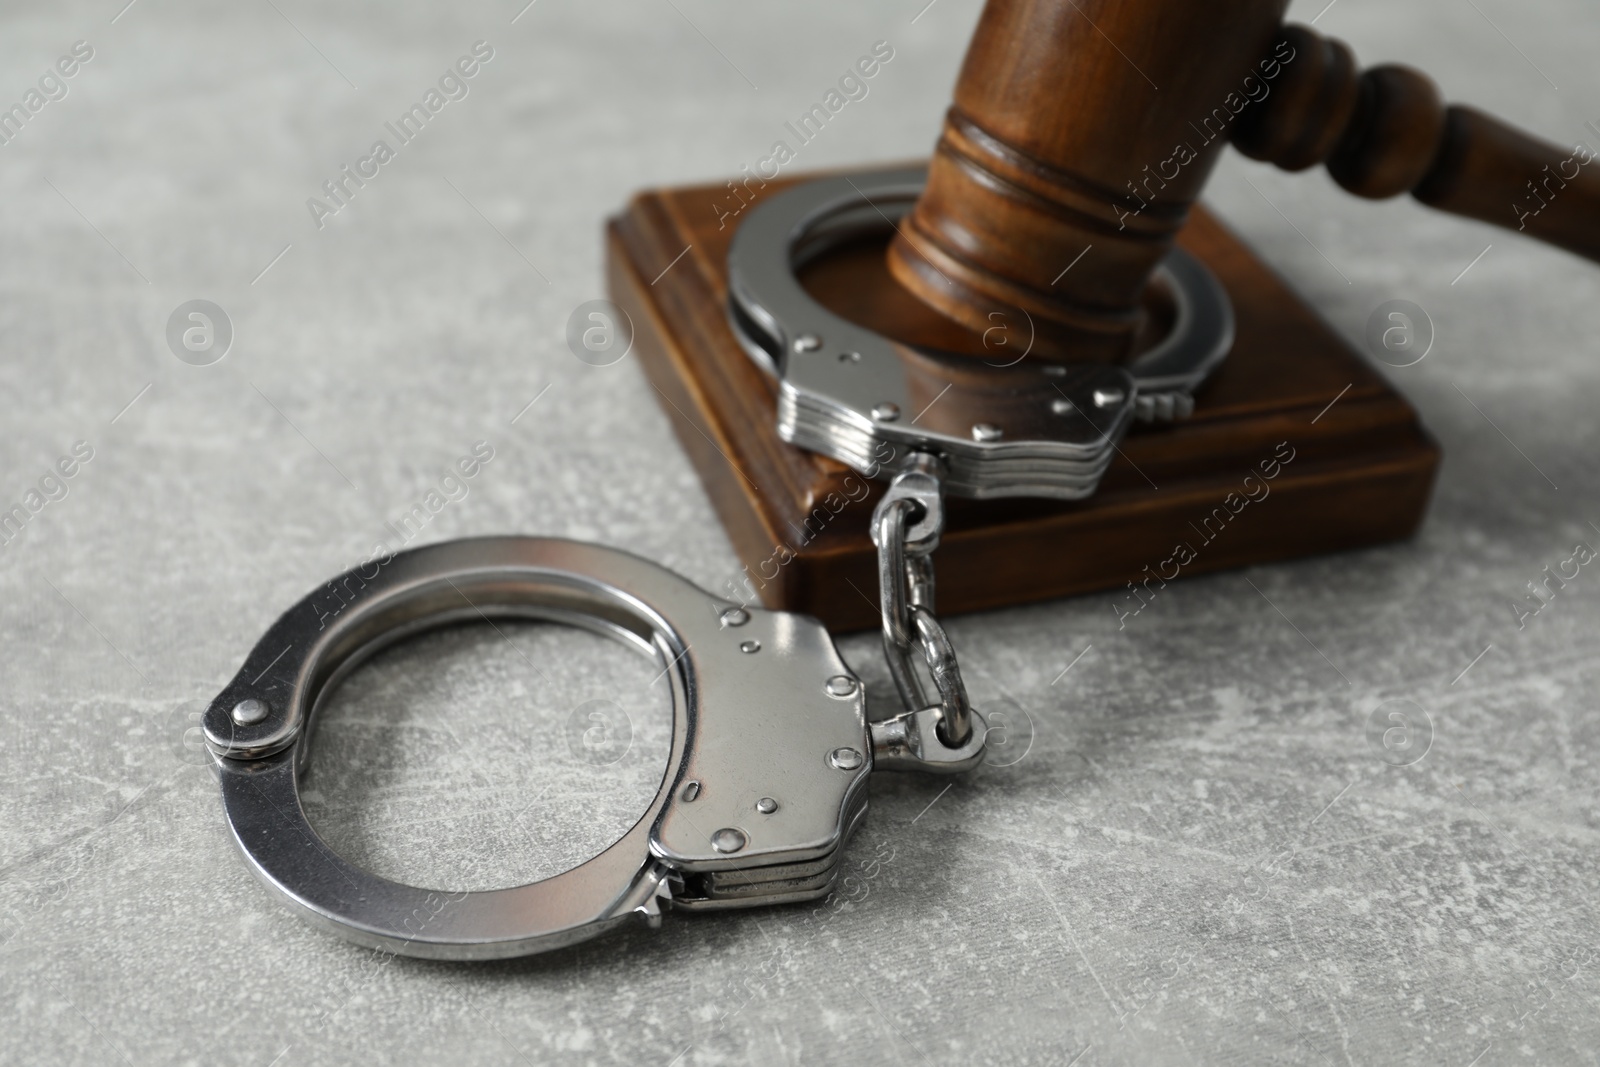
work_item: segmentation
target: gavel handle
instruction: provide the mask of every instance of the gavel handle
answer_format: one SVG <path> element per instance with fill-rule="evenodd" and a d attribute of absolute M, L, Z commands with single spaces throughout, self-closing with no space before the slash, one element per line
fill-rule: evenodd
<path fill-rule="evenodd" d="M 1230 134 L 1234 145 L 1247 156 L 1298 171 L 1323 162 L 1339 185 L 1356 195 L 1377 199 L 1408 192 L 1431 207 L 1516 230 L 1600 262 L 1600 159 L 1587 147 L 1565 149 L 1531 136 L 1474 108 L 1443 103 L 1436 85 L 1426 75 L 1407 67 L 1387 64 L 1359 73 L 1349 47 L 1301 25 L 1285 26 L 1277 54 L 1294 49 L 1275 82 L 1262 82 L 1267 92 L 1242 110 Z"/>

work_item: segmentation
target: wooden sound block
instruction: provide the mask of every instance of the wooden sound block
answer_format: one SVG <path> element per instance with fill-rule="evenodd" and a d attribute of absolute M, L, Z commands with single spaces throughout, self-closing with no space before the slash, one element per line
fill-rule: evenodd
<path fill-rule="evenodd" d="M 1409 404 L 1241 241 L 1199 206 L 1177 242 L 1208 265 L 1232 296 L 1238 336 L 1226 364 L 1198 394 L 1193 417 L 1177 424 L 1133 427 L 1094 497 L 1081 502 L 949 499 L 946 531 L 935 557 L 940 615 L 999 607 L 1133 584 L 1123 611 L 1174 577 L 1383 543 L 1411 536 L 1423 517 L 1440 454 Z M 840 631 L 878 626 L 876 559 L 868 534 L 870 515 L 884 488 L 839 463 L 784 443 L 775 432 L 776 383 L 744 353 L 728 325 L 725 261 L 740 202 L 725 184 L 645 191 L 608 225 L 608 280 L 613 300 L 632 318 L 637 355 L 745 565 L 745 581 L 716 592 L 769 607 L 810 613 Z M 863 301 L 904 308 L 906 299 L 874 287 L 890 284 L 879 244 L 842 250 L 834 268 L 809 268 L 808 289 L 837 312 L 860 320 Z M 808 178 L 768 182 L 762 196 Z"/>

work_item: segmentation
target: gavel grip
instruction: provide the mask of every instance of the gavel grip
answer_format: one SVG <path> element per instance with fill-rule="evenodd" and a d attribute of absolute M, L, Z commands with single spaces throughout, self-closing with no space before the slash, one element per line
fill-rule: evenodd
<path fill-rule="evenodd" d="M 1429 174 L 1411 191 L 1419 201 L 1435 208 L 1514 229 L 1596 261 L 1600 261 L 1600 166 L 1588 149 L 1565 150 L 1527 134 L 1471 107 L 1453 106 L 1447 110 L 1444 143 Z"/>
<path fill-rule="evenodd" d="M 1475 108 L 1444 104 L 1432 79 L 1408 66 L 1383 65 L 1358 74 L 1348 47 L 1301 25 L 1285 26 L 1281 40 L 1297 52 L 1273 94 L 1245 109 L 1232 131 L 1232 141 L 1243 154 L 1297 171 L 1323 162 L 1339 185 L 1357 195 L 1377 199 L 1408 192 L 1430 207 L 1519 231 L 1594 260 L 1600 260 L 1600 162 L 1589 148 L 1565 149 L 1529 135 Z"/>

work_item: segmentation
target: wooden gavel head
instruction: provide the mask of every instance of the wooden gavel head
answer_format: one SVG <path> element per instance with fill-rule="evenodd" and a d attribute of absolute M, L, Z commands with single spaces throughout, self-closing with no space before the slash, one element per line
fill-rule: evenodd
<path fill-rule="evenodd" d="M 1150 278 L 1182 228 L 1225 143 L 1291 171 L 1325 163 L 1337 182 L 1355 194 L 1378 199 L 1408 192 L 1430 206 L 1527 232 L 1590 258 L 1600 259 L 1600 181 L 1589 149 L 1566 150 L 1528 136 L 1476 110 L 1444 104 L 1431 79 L 1409 67 L 1383 66 L 1360 73 L 1349 48 L 1306 27 L 1280 25 L 1288 0 L 1234 0 L 1221 6 L 1181 0 L 988 0 L 969 48 L 932 162 L 926 189 L 888 247 L 888 269 L 903 288 L 940 315 L 978 333 L 1023 313 L 1031 324 L 1034 356 L 1057 361 L 1120 361 L 1131 356 L 1145 318 L 1142 306 Z"/>

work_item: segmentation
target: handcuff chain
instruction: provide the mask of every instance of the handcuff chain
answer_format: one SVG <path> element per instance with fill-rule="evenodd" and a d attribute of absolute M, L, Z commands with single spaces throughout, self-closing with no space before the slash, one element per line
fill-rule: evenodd
<path fill-rule="evenodd" d="M 890 672 L 907 713 L 916 713 L 936 705 L 928 697 L 912 654 L 913 639 L 920 645 L 923 662 L 938 692 L 939 740 L 954 749 L 963 746 L 972 735 L 972 713 L 954 649 L 946 632 L 934 614 L 935 584 L 931 554 L 937 547 L 944 522 L 939 460 L 930 454 L 913 454 L 908 469 L 895 476 L 873 515 L 872 536 L 877 548 L 883 645 Z"/>

